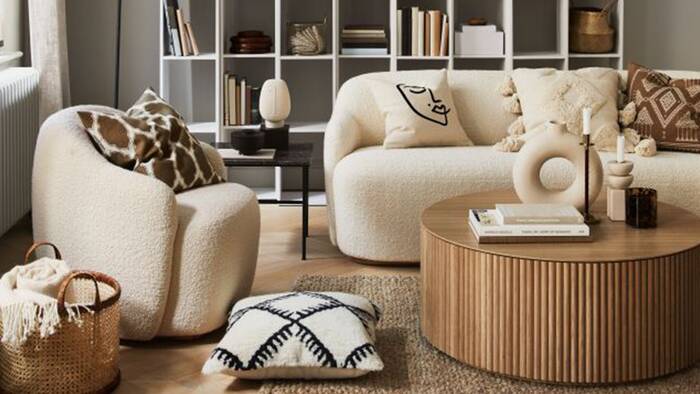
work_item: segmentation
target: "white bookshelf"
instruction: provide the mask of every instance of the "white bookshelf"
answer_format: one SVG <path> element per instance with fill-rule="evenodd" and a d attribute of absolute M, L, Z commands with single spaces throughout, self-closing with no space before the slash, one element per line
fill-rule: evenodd
<path fill-rule="evenodd" d="M 249 83 L 259 87 L 267 78 L 281 78 L 287 80 L 292 98 L 292 112 L 289 119 L 292 134 L 318 135 L 319 150 L 326 123 L 331 114 L 338 90 L 346 80 L 366 72 L 429 69 L 476 69 L 509 70 L 520 67 L 552 67 L 560 69 L 573 69 L 592 66 L 623 68 L 624 0 L 620 0 L 611 14 L 617 33 L 616 47 L 611 54 L 577 54 L 569 52 L 569 0 L 195 0 L 179 0 L 187 19 L 191 19 L 202 55 L 185 57 L 166 56 L 162 43 L 160 50 L 160 93 L 179 107 L 197 132 L 214 134 L 217 141 L 228 141 L 230 132 L 234 127 L 223 125 L 223 76 L 226 71 L 247 77 Z M 451 30 L 449 36 L 450 45 L 447 57 L 398 56 L 396 9 L 418 5 L 422 9 L 440 9 L 449 16 Z M 504 55 L 491 56 L 466 56 L 454 54 L 454 28 L 470 17 L 484 17 L 505 33 Z M 340 32 L 346 24 L 380 24 L 386 26 L 390 45 L 389 54 L 376 56 L 341 55 Z M 319 21 L 326 18 L 326 54 L 306 57 L 288 55 L 286 41 L 287 23 L 291 21 Z M 261 30 L 272 38 L 273 48 L 270 54 L 229 54 L 229 38 L 242 30 Z M 574 0 L 576 6 L 602 6 L 603 0 Z M 281 190 L 280 170 L 275 172 L 276 190 Z"/>

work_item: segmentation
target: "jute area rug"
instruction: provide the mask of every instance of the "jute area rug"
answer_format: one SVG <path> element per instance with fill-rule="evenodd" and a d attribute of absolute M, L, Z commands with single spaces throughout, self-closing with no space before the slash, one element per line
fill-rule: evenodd
<path fill-rule="evenodd" d="M 582 388 L 536 384 L 501 377 L 466 366 L 435 349 L 421 336 L 419 327 L 420 287 L 419 278 L 415 276 L 395 276 L 391 277 L 369 276 L 335 277 L 319 276 L 304 276 L 297 283 L 294 289 L 312 291 L 339 291 L 360 294 L 375 302 L 383 311 L 383 317 L 377 329 L 377 346 L 385 365 L 385 370 L 352 380 L 301 381 L 269 381 L 262 385 L 260 391 L 266 393 L 460 393 L 471 392 L 490 393 L 494 392 L 509 393 L 596 393 L 607 392 L 644 393 L 700 393 L 700 365 L 676 375 L 648 383 L 614 387 Z"/>

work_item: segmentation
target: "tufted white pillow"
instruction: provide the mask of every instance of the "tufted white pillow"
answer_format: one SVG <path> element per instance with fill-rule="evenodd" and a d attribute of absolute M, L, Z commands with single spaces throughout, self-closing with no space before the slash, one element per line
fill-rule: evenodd
<path fill-rule="evenodd" d="M 517 69 L 513 71 L 512 77 L 516 87 L 521 105 L 526 133 L 524 137 L 525 141 L 534 134 L 544 129 L 548 121 L 564 122 L 570 132 L 578 135 L 582 134 L 582 111 L 584 107 L 592 107 L 591 132 L 593 142 L 597 144 L 598 150 L 614 149 L 614 142 L 611 148 L 608 142 L 615 139 L 619 133 L 617 104 L 618 82 L 618 74 L 614 69 L 593 67 L 570 71 L 560 71 L 548 68 L 538 69 Z"/>
<path fill-rule="evenodd" d="M 443 69 L 439 71 L 426 71 L 417 76 L 410 77 L 406 76 L 406 80 L 397 82 L 377 79 L 372 81 L 372 92 L 385 120 L 385 134 L 384 147 L 388 149 L 393 148 L 404 148 L 430 146 L 456 146 L 473 145 L 461 125 L 448 83 L 447 71 Z"/>
<path fill-rule="evenodd" d="M 245 379 L 303 378 L 307 379 L 352 378 L 383 369 L 383 364 L 375 348 L 375 326 L 380 317 L 379 308 L 363 297 L 344 293 L 330 292 L 291 292 L 247 298 L 236 303 L 230 314 L 227 332 L 204 365 L 202 372 L 206 374 L 222 373 Z"/>

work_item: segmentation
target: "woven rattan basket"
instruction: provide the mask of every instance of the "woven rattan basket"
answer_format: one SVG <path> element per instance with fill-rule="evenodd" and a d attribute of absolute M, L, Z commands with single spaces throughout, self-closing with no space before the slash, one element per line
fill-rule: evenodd
<path fill-rule="evenodd" d="M 58 297 L 59 313 L 61 317 L 61 324 L 56 333 L 46 338 L 42 338 L 36 333 L 29 337 L 27 341 L 20 345 L 0 344 L 0 392 L 19 393 L 99 393 L 110 392 L 119 385 L 120 373 L 118 366 L 119 346 L 118 326 L 120 317 L 119 300 L 121 291 L 119 284 L 112 278 L 98 272 L 78 271 L 71 274 L 61 285 Z M 71 304 L 78 303 L 92 304 L 88 306 L 90 312 L 83 310 L 81 314 L 82 324 L 78 325 L 68 321 L 64 302 Z M 42 242 L 32 246 L 27 253 L 24 264 L 28 262 L 33 252 L 38 246 L 47 245 L 53 247 L 57 259 L 61 258 L 60 253 L 56 247 L 50 243 Z M 2 332 L 2 325 L 0 321 L 0 335 Z"/>

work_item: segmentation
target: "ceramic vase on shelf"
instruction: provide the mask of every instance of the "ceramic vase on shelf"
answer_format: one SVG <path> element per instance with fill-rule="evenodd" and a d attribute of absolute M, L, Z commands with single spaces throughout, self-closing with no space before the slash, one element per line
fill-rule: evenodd
<path fill-rule="evenodd" d="M 544 130 L 527 142 L 518 154 L 513 171 L 513 180 L 516 193 L 523 203 L 558 203 L 571 204 L 581 211 L 585 206 L 585 153 L 580 144 L 580 137 L 568 132 L 566 124 L 555 122 L 549 122 Z M 562 158 L 571 162 L 574 166 L 576 175 L 574 181 L 568 188 L 561 190 L 549 189 L 543 185 L 539 175 L 542 167 L 549 159 Z M 596 200 L 602 188 L 603 178 L 603 170 L 601 161 L 596 151 L 590 150 L 590 175 L 589 200 L 591 204 Z"/>
<path fill-rule="evenodd" d="M 291 111 L 291 100 L 289 91 L 286 82 L 281 79 L 269 79 L 262 85 L 259 102 L 259 108 L 260 114 L 264 121 L 261 129 L 265 134 L 264 148 L 283 149 L 287 149 L 289 144 L 289 125 L 284 124 Z"/>

